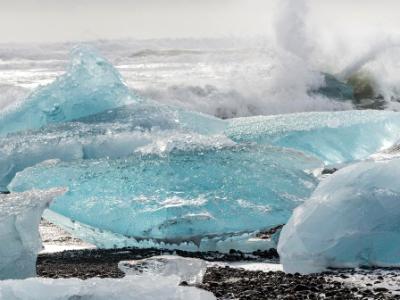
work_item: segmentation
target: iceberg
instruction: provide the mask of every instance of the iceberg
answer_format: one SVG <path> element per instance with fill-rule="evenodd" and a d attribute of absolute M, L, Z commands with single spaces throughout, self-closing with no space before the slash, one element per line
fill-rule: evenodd
<path fill-rule="evenodd" d="M 364 266 L 393 267 L 400 267 L 400 188 L 398 181 L 400 166 L 400 159 L 368 161 L 357 163 L 342 169 L 321 182 L 310 199 L 296 209 L 289 221 L 283 228 L 278 245 L 278 251 L 285 271 L 292 272 L 310 273 L 323 271 L 330 267 L 337 268 L 344 268 Z"/>
<path fill-rule="evenodd" d="M 146 246 L 179 247 L 188 250 L 228 250 L 239 246 L 247 251 L 263 245 L 254 238 L 256 231 L 284 224 L 289 218 L 293 209 L 307 199 L 318 184 L 314 174 L 326 164 L 347 163 L 367 158 L 372 154 L 393 145 L 399 140 L 400 114 L 393 112 L 363 111 L 306 113 L 224 120 L 139 98 L 127 88 L 117 70 L 96 52 L 84 47 L 74 48 L 72 62 L 67 72 L 50 85 L 40 88 L 17 107 L 3 111 L 0 117 L 0 191 L 22 192 L 37 188 L 67 187 L 69 192 L 58 198 L 44 214 L 47 218 L 83 239 L 100 247 Z M 264 242 L 264 248 L 275 245 L 274 241 Z"/>
<path fill-rule="evenodd" d="M 174 150 L 165 155 L 139 153 L 123 159 L 109 159 L 81 160 L 72 162 L 50 161 L 28 168 L 18 174 L 8 187 L 12 192 L 29 190 L 33 187 L 44 189 L 62 186 L 70 190 L 63 196 L 58 198 L 50 207 L 52 211 L 89 226 L 137 240 L 154 240 L 160 242 L 178 243 L 191 241 L 199 245 L 203 239 L 218 236 L 226 236 L 246 233 L 282 224 L 289 218 L 293 209 L 310 196 L 318 181 L 310 171 L 321 166 L 321 162 L 296 151 L 263 145 L 236 145 L 219 149 Z M 83 239 L 100 247 L 115 247 L 111 240 L 98 240 L 94 231 L 87 231 L 88 235 Z"/>
<path fill-rule="evenodd" d="M 93 50 L 86 47 L 75 47 L 72 52 L 72 59 L 66 73 L 58 78 L 52 83 L 36 90 L 26 99 L 20 103 L 0 113 L 0 137 L 9 133 L 31 129 L 40 128 L 48 124 L 69 121 L 104 111 L 113 108 L 132 103 L 140 102 L 140 99 L 131 92 L 124 83 L 119 73 L 112 65 Z"/>
<path fill-rule="evenodd" d="M 153 142 L 160 137 L 166 137 L 174 135 L 173 131 L 177 131 L 177 135 L 196 133 L 206 135 L 222 133 L 226 126 L 226 122 L 212 117 L 140 99 L 127 88 L 117 70 L 109 63 L 95 52 L 87 48 L 78 47 L 73 50 L 73 57 L 67 73 L 48 86 L 40 88 L 18 106 L 0 113 L 0 191 L 4 190 L 15 174 L 25 168 L 49 159 L 60 159 L 66 161 L 104 157 L 123 157 L 132 153 L 136 148 Z"/>
<path fill-rule="evenodd" d="M 318 112 L 301 113 L 282 115 L 241 118 L 230 120 L 226 133 L 233 141 L 240 143 L 248 142 L 269 144 L 281 147 L 296 149 L 320 159 L 326 164 L 346 163 L 367 158 L 374 153 L 391 146 L 399 140 L 400 134 L 400 114 L 396 112 L 367 110 L 369 111 Z"/>
<path fill-rule="evenodd" d="M 162 109 L 154 105 L 144 104 L 122 107 L 97 114 L 76 122 L 71 122 L 48 126 L 40 130 L 21 132 L 9 135 L 0 139 L 0 191 L 4 191 L 16 173 L 28 167 L 49 159 L 59 159 L 67 162 L 80 159 L 90 159 L 106 157 L 111 158 L 122 158 L 130 155 L 140 148 L 146 146 L 151 147 L 155 145 L 173 148 L 184 143 L 189 147 L 189 141 L 192 148 L 205 144 L 213 145 L 217 147 L 234 143 L 226 137 L 217 132 L 223 132 L 225 123 L 212 117 L 207 117 L 193 113 L 191 117 L 186 113 L 166 107 Z"/>
<path fill-rule="evenodd" d="M 0 299 L 9 300 L 64 300 L 81 299 L 110 300 L 185 300 L 189 299 L 198 300 L 216 300 L 215 296 L 211 293 L 194 287 L 189 287 L 179 286 L 180 280 L 179 276 L 170 276 L 166 277 L 156 276 L 145 276 L 141 277 L 133 276 L 126 276 L 125 278 L 119 279 L 105 279 L 95 278 L 86 280 L 74 279 L 55 279 L 33 278 L 22 280 L 12 280 L 0 281 Z"/>
<path fill-rule="evenodd" d="M 64 193 L 64 189 L 53 189 L 46 191 L 33 191 L 4 195 L 0 195 L 0 238 L 1 242 L 0 247 L 0 280 L 9 279 L 19 279 L 36 276 L 36 259 L 42 245 L 38 229 L 41 217 L 43 212 L 54 198 Z M 7 297 L 1 299 L 12 299 Z"/>

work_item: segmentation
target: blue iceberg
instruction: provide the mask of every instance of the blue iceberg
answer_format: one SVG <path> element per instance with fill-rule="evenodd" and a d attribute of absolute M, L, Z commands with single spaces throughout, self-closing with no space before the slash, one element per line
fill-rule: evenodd
<path fill-rule="evenodd" d="M 139 98 L 127 88 L 119 74 L 111 64 L 86 48 L 76 48 L 68 72 L 53 83 L 36 91 L 17 108 L 3 112 L 0 118 L 0 191 L 8 189 L 13 192 L 60 187 L 66 187 L 70 190 L 54 202 L 45 216 L 76 235 L 100 247 L 128 246 L 183 245 L 188 249 L 214 250 L 235 248 L 240 242 L 243 249 L 254 249 L 249 238 L 259 230 L 282 224 L 288 220 L 293 210 L 311 195 L 318 183 L 318 179 L 315 175 L 325 164 L 348 163 L 366 158 L 378 151 L 390 147 L 398 141 L 400 129 L 400 114 L 392 112 L 362 111 L 297 114 L 224 120 Z"/>
<path fill-rule="evenodd" d="M 200 150 L 176 150 L 169 152 L 166 156 L 155 154 L 137 154 L 124 159 L 116 160 L 107 159 L 83 160 L 68 163 L 57 161 L 48 161 L 34 167 L 27 168 L 16 176 L 9 186 L 11 192 L 29 190 L 34 187 L 44 189 L 60 186 L 68 187 L 69 191 L 63 197 L 59 197 L 50 208 L 55 212 L 87 225 L 138 240 L 150 240 L 175 243 L 190 241 L 199 244 L 203 238 L 252 232 L 284 223 L 289 217 L 293 209 L 308 197 L 318 182 L 310 171 L 321 166 L 320 161 L 306 156 L 299 152 L 266 146 L 234 146 L 217 149 L 210 147 Z M 102 247 L 114 247 L 105 240 L 99 241 L 93 236 L 86 236 L 85 239 Z"/>
<path fill-rule="evenodd" d="M 316 157 L 328 164 L 344 163 L 364 159 L 376 152 L 391 146 L 398 141 L 400 129 L 400 114 L 396 112 L 368 110 L 370 111 L 363 111 L 320 112 L 300 113 L 283 115 L 240 118 L 231 120 L 226 131 L 227 135 L 236 142 L 251 142 L 260 143 L 295 149 Z"/>
<path fill-rule="evenodd" d="M 217 132 L 222 132 L 226 126 L 225 122 L 217 119 L 199 114 L 183 111 L 166 106 L 158 106 L 150 102 L 146 102 L 111 109 L 104 112 L 86 117 L 73 122 L 54 124 L 38 130 L 14 133 L 0 139 L 0 192 L 5 189 L 17 172 L 21 171 L 25 168 L 49 159 L 59 159 L 65 161 L 71 161 L 79 159 L 89 159 L 105 157 L 114 158 L 125 157 L 134 153 L 137 149 L 146 145 L 150 146 L 159 143 L 169 144 L 171 148 L 175 144 L 199 139 L 203 143 L 212 143 L 219 145 L 234 143 Z"/>
<path fill-rule="evenodd" d="M 0 114 L 0 136 L 10 133 L 30 129 L 40 128 L 48 124 L 68 121 L 104 111 L 108 109 L 118 107 L 126 104 L 139 102 L 138 98 L 129 90 L 122 80 L 121 76 L 112 65 L 94 51 L 85 47 L 76 47 L 72 52 L 72 59 L 67 72 L 52 83 L 38 89 L 19 105 Z"/>
<path fill-rule="evenodd" d="M 37 90 L 15 110 L 0 112 L 0 191 L 6 190 L 7 185 L 18 171 L 48 159 L 60 159 L 66 161 L 104 157 L 118 158 L 132 154 L 136 148 L 154 142 L 158 138 L 184 133 L 211 135 L 221 132 L 226 128 L 226 122 L 213 117 L 139 99 L 124 84 L 117 70 L 102 57 L 86 48 L 78 47 L 73 50 L 73 57 L 68 72 L 53 83 Z"/>
<path fill-rule="evenodd" d="M 320 184 L 309 200 L 295 210 L 287 225 L 282 230 L 278 246 L 278 250 L 285 271 L 292 272 L 310 273 L 323 271 L 330 267 L 339 268 L 346 268 L 363 266 L 400 267 L 400 188 L 398 181 L 400 166 L 400 159 L 379 161 L 366 161 L 354 164 L 345 168 L 330 176 Z"/>

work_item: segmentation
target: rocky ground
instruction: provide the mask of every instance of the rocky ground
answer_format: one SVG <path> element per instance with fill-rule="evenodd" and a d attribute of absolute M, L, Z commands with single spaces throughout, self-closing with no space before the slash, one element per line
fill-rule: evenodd
<path fill-rule="evenodd" d="M 241 269 L 226 268 L 209 268 L 200 287 L 214 293 L 220 299 L 316 299 L 400 299 L 400 296 L 383 287 L 363 286 L 342 281 L 336 280 L 336 276 L 351 278 L 346 273 L 332 273 L 312 275 L 286 274 L 281 271 L 270 272 L 254 271 L 248 271 Z"/>
<path fill-rule="evenodd" d="M 226 262 L 261 261 L 261 256 L 252 255 L 248 256 L 236 251 L 229 254 L 207 253 L 194 253 L 179 251 L 173 252 L 154 249 L 120 249 L 106 250 L 89 249 L 85 250 L 75 250 L 53 253 L 44 253 L 39 255 L 37 266 L 38 275 L 43 277 L 58 278 L 68 278 L 75 277 L 85 279 L 93 277 L 106 277 L 119 278 L 125 276 L 117 267 L 119 261 L 141 259 L 159 255 L 175 254 L 187 257 L 194 257 L 216 262 L 220 262 L 218 265 L 209 267 L 205 275 L 203 282 L 199 287 L 212 292 L 220 299 L 400 299 L 400 273 L 396 270 L 365 270 L 334 272 L 315 275 L 286 274 L 281 271 L 251 271 L 241 268 L 221 267 L 221 262 Z M 262 256 L 269 256 L 263 252 Z"/>
<path fill-rule="evenodd" d="M 137 249 L 133 248 L 104 250 L 96 249 L 90 249 L 92 246 L 73 238 L 57 227 L 47 222 L 42 222 L 41 231 L 45 246 L 49 251 L 55 245 L 62 247 L 73 245 L 77 249 L 60 252 L 43 251 L 38 257 L 37 270 L 39 276 L 54 278 L 68 278 L 75 277 L 83 279 L 98 277 L 119 278 L 125 276 L 118 268 L 118 262 L 125 260 L 136 260 L 160 255 L 171 254 L 187 257 L 200 258 L 210 262 L 210 266 L 207 270 L 202 283 L 198 287 L 212 292 L 220 299 L 400 299 L 400 270 L 367 269 L 336 271 L 328 273 L 312 275 L 289 274 L 279 271 L 278 256 L 275 250 L 254 253 L 247 255 L 237 251 L 232 251 L 228 254 L 175 251 L 164 251 L 156 249 Z M 275 271 L 268 271 L 246 270 L 245 268 L 252 264 L 259 266 L 261 262 L 269 262 L 276 266 Z"/>

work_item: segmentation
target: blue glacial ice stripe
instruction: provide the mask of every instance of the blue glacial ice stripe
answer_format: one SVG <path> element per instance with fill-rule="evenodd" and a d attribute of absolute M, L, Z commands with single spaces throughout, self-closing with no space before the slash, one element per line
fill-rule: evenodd
<path fill-rule="evenodd" d="M 327 164 L 342 163 L 363 159 L 380 150 L 391 146 L 398 141 L 400 134 L 400 113 L 384 111 L 369 111 L 320 112 L 302 113 L 282 115 L 241 118 L 231 120 L 226 134 L 236 142 L 252 142 L 269 144 L 296 149 L 317 157 Z"/>
<path fill-rule="evenodd" d="M 127 88 L 118 72 L 107 60 L 103 58 L 94 50 L 84 47 L 75 47 L 72 52 L 72 59 L 66 73 L 58 78 L 52 83 L 36 90 L 18 106 L 0 113 L 0 136 L 9 133 L 29 129 L 40 128 L 48 124 L 68 121 L 103 111 L 130 103 L 135 103 L 139 101 L 137 97 Z"/>
<path fill-rule="evenodd" d="M 400 159 L 380 161 L 366 161 L 354 164 L 345 168 L 330 176 L 320 184 L 309 200 L 295 210 L 287 225 L 283 228 L 278 245 L 278 250 L 285 271 L 307 273 L 324 271 L 329 267 L 340 268 L 364 266 L 395 267 L 400 267 L 400 186 L 398 181 L 400 166 Z"/>
<path fill-rule="evenodd" d="M 166 156 L 150 154 L 144 155 L 137 154 L 125 159 L 117 160 L 102 159 L 77 161 L 69 163 L 51 161 L 26 169 L 17 175 L 9 186 L 10 191 L 21 191 L 33 188 L 68 187 L 69 191 L 66 195 L 57 199 L 50 208 L 55 212 L 93 227 L 129 237 L 162 241 L 188 241 L 206 237 L 243 232 L 249 232 L 285 223 L 291 214 L 292 209 L 304 201 L 310 194 L 316 185 L 316 178 L 307 171 L 321 166 L 320 162 L 295 151 L 265 146 L 251 145 L 199 150 L 173 151 Z M 97 241 L 98 246 L 107 246 L 107 241 Z"/>

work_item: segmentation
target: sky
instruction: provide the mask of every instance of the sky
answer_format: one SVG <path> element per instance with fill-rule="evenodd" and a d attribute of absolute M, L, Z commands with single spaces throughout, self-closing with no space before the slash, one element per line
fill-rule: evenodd
<path fill-rule="evenodd" d="M 273 30 L 273 19 L 277 12 L 277 2 L 283 0 L 0 0 L 0 43 L 15 42 L 52 42 L 100 39 L 143 38 L 161 38 L 253 36 L 270 34 Z M 349 29 L 363 31 L 382 29 L 395 32 L 400 26 L 400 19 L 398 15 L 400 8 L 400 0 L 307 0 L 310 11 L 311 21 L 314 27 L 347 31 Z"/>

